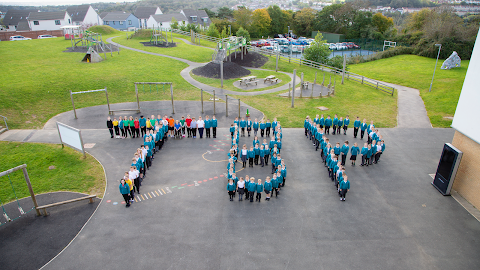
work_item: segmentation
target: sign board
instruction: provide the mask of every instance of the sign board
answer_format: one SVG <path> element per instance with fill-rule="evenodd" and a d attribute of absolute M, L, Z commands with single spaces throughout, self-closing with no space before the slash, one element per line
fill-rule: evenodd
<path fill-rule="evenodd" d="M 59 122 L 56 122 L 57 126 L 57 129 L 59 133 L 61 144 L 62 142 L 62 148 L 64 144 L 78 151 L 83 153 L 85 157 L 85 152 L 81 135 L 81 131 L 79 130 Z"/>

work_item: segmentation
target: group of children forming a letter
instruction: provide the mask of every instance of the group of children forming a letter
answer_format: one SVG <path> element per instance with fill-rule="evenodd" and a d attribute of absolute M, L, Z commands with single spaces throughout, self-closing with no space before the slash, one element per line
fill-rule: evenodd
<path fill-rule="evenodd" d="M 339 120 L 336 113 L 334 119 L 331 119 L 329 114 L 326 119 L 322 116 L 316 115 L 315 120 L 307 116 L 304 122 L 305 136 L 311 140 L 316 152 L 320 147 L 323 164 L 328 168 L 329 176 L 334 183 L 340 196 L 340 200 L 345 201 L 345 196 L 350 187 L 350 183 L 345 172 L 345 165 L 348 153 L 350 152 L 350 157 L 351 165 L 355 166 L 357 155 L 361 155 L 362 161 L 361 166 L 367 166 L 378 163 L 381 155 L 385 150 L 385 144 L 381 134 L 371 121 L 367 126 L 365 118 L 361 123 L 358 116 L 353 124 L 354 132 L 354 138 L 357 138 L 360 129 L 360 138 L 362 141 L 366 130 L 367 136 L 367 141 L 361 151 L 355 142 L 351 148 L 347 139 L 341 147 L 339 141 L 333 146 L 325 134 L 329 134 L 330 128 L 333 128 L 332 135 L 340 135 L 342 129 L 345 136 L 350 123 L 348 114 L 344 120 L 341 116 Z"/>
<path fill-rule="evenodd" d="M 240 121 L 237 117 L 230 128 L 231 136 L 231 148 L 228 154 L 229 160 L 227 167 L 228 172 L 227 179 L 228 179 L 227 190 L 231 202 L 238 191 L 239 195 L 239 201 L 243 201 L 243 196 L 245 193 L 245 199 L 253 203 L 253 198 L 256 193 L 256 201 L 260 202 L 263 191 L 266 196 L 265 200 L 269 201 L 273 191 L 278 198 L 280 188 L 285 186 L 285 182 L 287 174 L 285 162 L 280 153 L 282 146 L 282 130 L 279 122 L 276 121 L 276 117 L 270 124 L 269 118 L 265 123 L 263 120 L 259 123 L 257 119 L 253 122 L 248 117 L 246 121 L 243 116 Z M 272 177 L 267 176 L 263 185 L 261 179 L 256 179 L 248 176 L 237 178 L 235 171 L 235 165 L 238 160 L 239 154 L 242 161 L 242 168 L 245 168 L 248 160 L 250 168 L 257 164 L 262 167 L 267 166 L 271 155 Z M 248 149 L 247 144 L 243 145 L 242 149 L 238 150 L 239 137 L 245 137 L 245 128 L 249 138 L 253 127 L 253 144 Z M 259 141 L 258 132 L 259 129 L 261 138 L 270 136 L 270 129 L 273 129 L 271 140 L 267 143 L 267 139 L 263 139 L 263 143 Z"/>

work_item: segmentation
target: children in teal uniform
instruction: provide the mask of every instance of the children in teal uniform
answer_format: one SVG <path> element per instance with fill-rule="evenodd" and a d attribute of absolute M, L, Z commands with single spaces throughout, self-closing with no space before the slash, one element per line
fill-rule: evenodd
<path fill-rule="evenodd" d="M 361 131 L 361 139 L 362 141 L 366 130 L 368 126 L 366 123 L 366 119 L 363 119 L 363 121 L 360 127 Z M 368 138 L 368 133 L 367 136 Z"/>
<path fill-rule="evenodd" d="M 266 139 L 263 140 L 264 151 L 265 165 L 268 165 L 268 162 L 270 154 L 269 144 L 266 141 Z"/>
<path fill-rule="evenodd" d="M 349 116 L 347 115 L 344 121 L 343 130 L 344 128 L 344 134 L 345 136 L 350 122 Z"/>
<path fill-rule="evenodd" d="M 343 176 L 343 181 L 341 181 L 339 186 L 340 190 L 341 197 L 340 200 L 345 201 L 345 196 L 348 191 L 350 188 L 350 181 L 349 183 L 347 175 L 346 175 Z"/>
<path fill-rule="evenodd" d="M 233 138 L 235 130 L 234 122 L 233 124 L 232 122 L 230 129 L 229 128 L 231 135 L 232 139 Z"/>
<path fill-rule="evenodd" d="M 249 167 L 253 167 L 254 157 L 255 159 L 255 154 L 253 146 L 252 146 L 248 152 L 249 166 Z"/>
<path fill-rule="evenodd" d="M 270 136 L 270 132 L 271 124 L 269 119 L 268 118 L 265 124 L 265 136 L 268 137 Z"/>
<path fill-rule="evenodd" d="M 262 139 L 264 137 L 265 129 L 265 124 L 263 118 L 260 123 L 260 131 Z"/>
<path fill-rule="evenodd" d="M 341 133 L 340 131 L 343 125 L 343 117 L 340 117 L 340 118 L 337 123 L 337 135 L 340 135 Z"/>
<path fill-rule="evenodd" d="M 239 127 L 241 128 L 241 136 L 244 137 L 245 137 L 245 134 L 246 122 L 244 117 L 242 117 L 240 123 Z"/>
<path fill-rule="evenodd" d="M 372 151 L 371 146 L 372 145 L 368 144 L 366 156 L 366 166 L 369 166 L 370 162 L 370 159 L 372 155 Z"/>
<path fill-rule="evenodd" d="M 309 122 L 310 120 L 308 115 L 307 115 L 305 120 L 304 121 L 304 132 L 306 137 L 308 137 L 308 134 L 309 124 L 310 126 Z"/>
<path fill-rule="evenodd" d="M 205 118 L 204 123 L 205 124 L 204 128 L 206 133 L 205 132 L 206 136 L 204 137 L 208 138 L 211 138 L 211 119 L 210 121 L 208 114 Z"/>
<path fill-rule="evenodd" d="M 267 175 L 266 180 L 264 184 L 264 191 L 266 195 L 266 196 L 265 200 L 268 201 L 270 200 L 270 198 L 272 191 L 273 186 L 270 180 L 270 177 L 268 176 Z"/>
<path fill-rule="evenodd" d="M 337 114 L 335 114 L 332 124 L 332 130 L 333 130 L 332 134 L 334 135 L 336 134 L 336 130 L 338 122 L 338 118 Z"/>
<path fill-rule="evenodd" d="M 261 200 L 261 195 L 264 189 L 264 185 L 262 184 L 262 180 L 260 179 L 258 179 L 258 183 L 257 183 L 255 188 L 257 193 L 256 196 L 256 201 L 260 202 Z"/>
<path fill-rule="evenodd" d="M 255 146 L 254 151 L 255 157 L 254 159 L 255 165 L 258 165 L 259 161 L 260 153 L 260 148 L 258 143 L 256 143 Z"/>
<path fill-rule="evenodd" d="M 259 157 L 260 159 L 260 163 L 261 167 L 264 167 L 265 161 L 265 154 L 264 147 L 263 143 L 260 147 Z"/>
<path fill-rule="evenodd" d="M 333 147 L 334 153 L 337 157 L 338 158 L 341 152 L 340 144 L 337 142 L 334 148 Z"/>
<path fill-rule="evenodd" d="M 230 200 L 231 201 L 233 201 L 233 196 L 235 189 L 235 184 L 234 184 L 232 179 L 230 179 L 227 185 L 227 193 L 229 194 Z"/>
<path fill-rule="evenodd" d="M 275 191 L 275 196 L 277 197 L 279 193 L 278 188 L 279 188 L 279 184 L 275 173 L 272 178 L 272 194 L 273 196 L 273 191 Z"/>
<path fill-rule="evenodd" d="M 356 142 L 355 142 L 353 147 L 351 149 L 351 156 L 350 158 L 352 166 L 355 166 L 356 158 L 357 160 L 357 155 L 358 155 L 360 151 Z"/>
<path fill-rule="evenodd" d="M 275 171 L 275 166 L 277 158 L 277 156 L 275 152 L 272 152 L 271 165 L 272 163 L 272 173 L 271 171 L 272 175 Z"/>
<path fill-rule="evenodd" d="M 259 123 L 257 118 L 255 118 L 255 120 L 253 124 L 254 134 L 254 136 L 257 136 L 257 134 L 259 127 Z"/>
<path fill-rule="evenodd" d="M 256 185 L 254 177 L 252 177 L 251 176 L 250 181 L 248 185 L 249 196 L 250 198 L 250 202 L 254 202 L 253 201 L 254 194 L 256 190 Z"/>
<path fill-rule="evenodd" d="M 211 123 L 213 135 L 213 138 L 216 138 L 217 124 L 218 126 L 217 120 L 214 114 L 212 117 Z"/>
<path fill-rule="evenodd" d="M 347 141 L 345 141 L 344 144 L 341 149 L 342 157 L 342 163 L 341 161 L 342 166 L 344 166 L 346 161 L 346 158 L 348 154 L 349 150 L 349 144 L 348 146 L 349 142 Z"/>
<path fill-rule="evenodd" d="M 257 136 L 255 136 L 252 144 L 255 148 L 256 144 L 260 144 L 260 143 Z"/>
<path fill-rule="evenodd" d="M 284 186 L 283 177 L 281 175 L 281 171 L 277 171 L 279 172 L 275 173 L 277 177 L 277 181 L 279 185 L 279 190 Z"/>
<path fill-rule="evenodd" d="M 125 179 L 121 179 L 119 187 L 119 190 L 123 197 L 127 208 L 130 207 L 130 186 L 126 183 Z"/>
<path fill-rule="evenodd" d="M 332 118 L 331 120 L 330 115 L 328 115 L 327 118 L 324 123 L 325 125 L 325 132 L 326 134 L 330 134 L 329 131 L 330 133 L 330 128 L 332 125 Z"/>
<path fill-rule="evenodd" d="M 246 182 L 245 182 L 243 177 L 240 177 L 239 181 L 237 183 L 237 191 L 239 194 L 239 201 L 243 201 L 243 196 L 245 192 L 245 186 Z"/>
<path fill-rule="evenodd" d="M 354 122 L 354 138 L 357 138 L 359 128 L 360 128 L 361 123 L 358 116 L 357 116 L 355 121 Z"/>

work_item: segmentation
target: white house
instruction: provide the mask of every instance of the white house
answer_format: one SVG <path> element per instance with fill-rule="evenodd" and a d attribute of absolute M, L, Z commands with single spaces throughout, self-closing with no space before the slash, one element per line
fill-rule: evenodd
<path fill-rule="evenodd" d="M 24 30 L 29 31 L 28 27 L 27 20 L 28 17 L 31 12 L 38 12 L 38 10 L 8 10 L 5 15 L 3 19 L 3 23 L 6 27 L 7 31 L 11 31 Z M 18 27 L 20 24 L 20 28 Z"/>
<path fill-rule="evenodd" d="M 28 23 L 32 31 L 45 30 L 61 30 L 60 26 L 61 27 L 67 25 L 72 25 L 72 18 L 68 15 L 66 11 L 59 12 L 31 12 L 28 18 Z"/>
<path fill-rule="evenodd" d="M 178 21 L 179 25 L 186 24 L 187 24 L 188 20 L 187 19 L 183 14 L 179 13 L 171 13 L 169 14 L 151 15 L 147 21 L 147 27 L 150 28 L 156 28 L 161 27 L 165 29 L 169 29 L 171 28 L 171 24 L 172 18 L 174 18 Z"/>
<path fill-rule="evenodd" d="M 100 18 L 99 14 L 95 11 L 91 5 L 79 5 L 77 6 L 72 6 L 68 7 L 66 11 L 71 18 L 74 25 L 81 25 L 87 27 L 94 25 L 102 25 L 104 21 Z"/>
<path fill-rule="evenodd" d="M 137 7 L 134 13 L 135 17 L 139 18 L 140 28 L 148 28 L 147 23 L 147 22 L 151 15 L 154 15 L 163 14 L 159 7 Z"/>

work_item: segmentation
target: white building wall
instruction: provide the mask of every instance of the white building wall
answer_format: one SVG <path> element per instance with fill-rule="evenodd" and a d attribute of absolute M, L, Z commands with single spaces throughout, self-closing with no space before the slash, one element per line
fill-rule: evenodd
<path fill-rule="evenodd" d="M 103 25 L 103 21 L 94 9 L 90 6 L 84 19 L 83 24 L 96 25 Z"/>
<path fill-rule="evenodd" d="M 61 27 L 67 25 L 71 25 L 68 22 L 69 18 L 71 22 L 71 18 L 68 14 L 64 19 L 60 19 L 60 25 L 56 25 L 54 20 L 38 20 L 39 24 L 40 25 L 35 25 L 33 20 L 29 20 L 29 24 L 32 31 L 47 30 L 61 30 L 60 26 Z"/>

